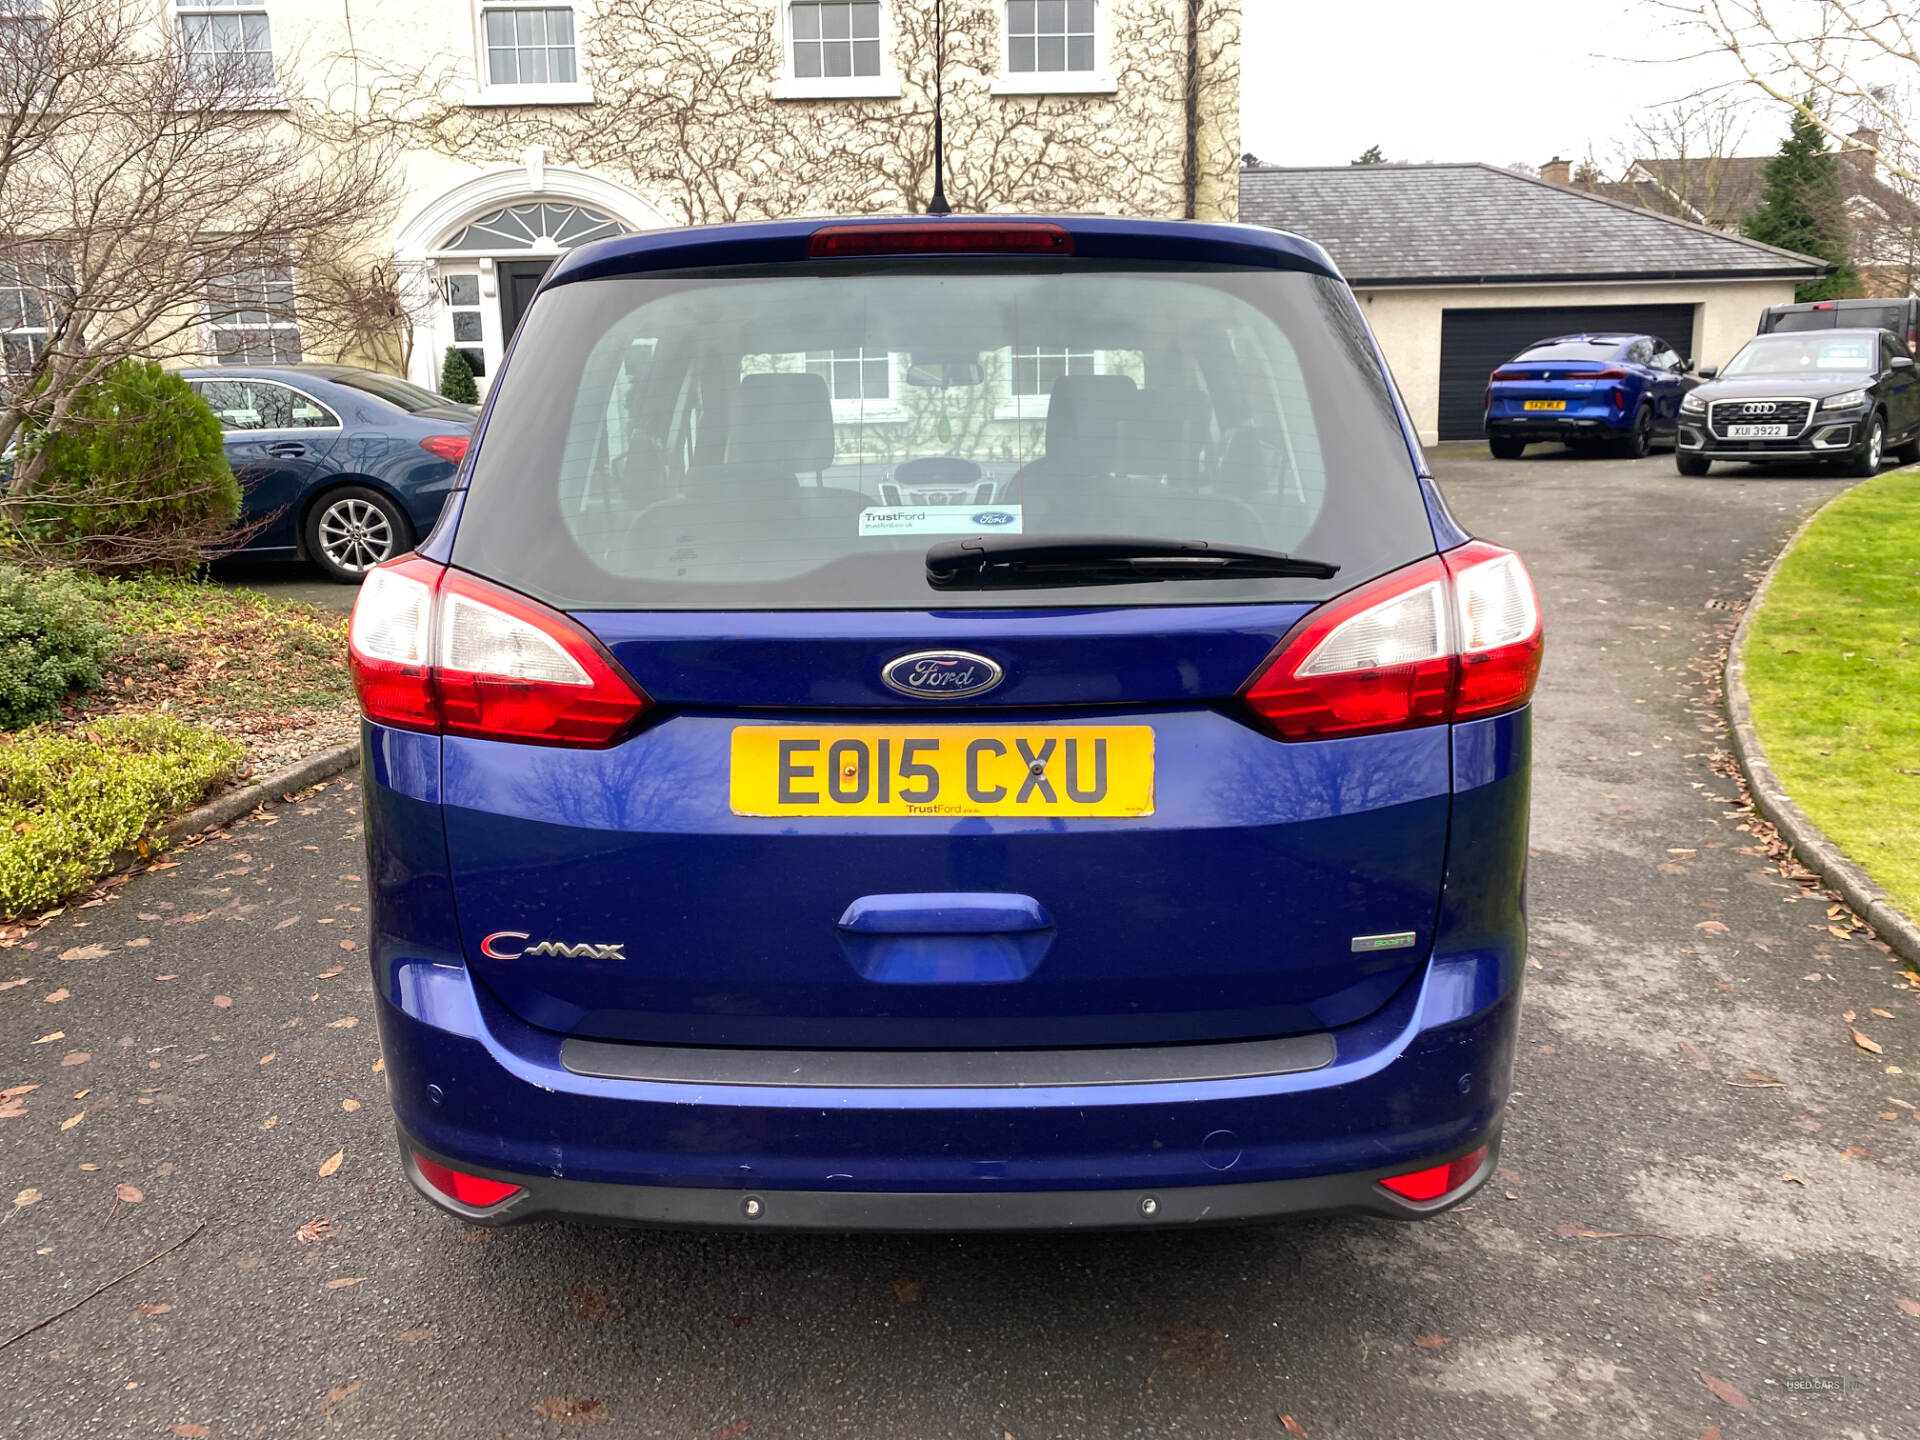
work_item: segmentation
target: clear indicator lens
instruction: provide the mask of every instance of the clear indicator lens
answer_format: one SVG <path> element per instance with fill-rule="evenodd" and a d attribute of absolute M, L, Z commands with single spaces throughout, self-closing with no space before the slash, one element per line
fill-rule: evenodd
<path fill-rule="evenodd" d="M 592 679 L 558 642 L 537 627 L 456 593 L 449 593 L 443 600 L 440 666 L 447 670 L 555 684 L 590 686 Z"/>

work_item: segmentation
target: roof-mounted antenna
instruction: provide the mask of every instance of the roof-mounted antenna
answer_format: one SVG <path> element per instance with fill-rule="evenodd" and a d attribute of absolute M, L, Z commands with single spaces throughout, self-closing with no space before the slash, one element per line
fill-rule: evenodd
<path fill-rule="evenodd" d="M 934 183 L 932 196 L 925 212 L 930 215 L 947 215 L 952 212 L 944 190 L 944 147 L 942 105 L 944 46 L 943 0 L 935 0 L 934 15 L 935 31 L 934 124 Z"/>

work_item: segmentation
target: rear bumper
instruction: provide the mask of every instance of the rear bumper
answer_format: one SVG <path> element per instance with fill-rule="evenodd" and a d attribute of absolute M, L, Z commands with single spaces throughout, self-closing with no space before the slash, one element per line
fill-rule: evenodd
<path fill-rule="evenodd" d="M 1085 1190 L 1023 1191 L 890 1191 L 711 1188 L 601 1183 L 475 1170 L 523 1186 L 521 1194 L 487 1210 L 461 1204 L 436 1191 L 421 1178 L 413 1153 L 424 1148 L 400 1131 L 404 1173 L 421 1195 L 444 1210 L 477 1225 L 502 1226 L 546 1219 L 680 1228 L 739 1228 L 777 1230 L 934 1232 L 1151 1228 L 1244 1223 L 1328 1213 L 1365 1213 L 1388 1219 L 1417 1220 L 1451 1208 L 1474 1194 L 1498 1166 L 1498 1136 L 1486 1137 L 1487 1155 L 1467 1184 L 1439 1201 L 1407 1201 L 1377 1183 L 1381 1177 L 1404 1172 L 1404 1166 L 1290 1180 Z M 1435 1165 L 1454 1158 L 1445 1154 L 1432 1157 Z"/>
<path fill-rule="evenodd" d="M 519 1023 L 459 966 L 414 961 L 393 967 L 377 1004 L 387 1071 L 404 1148 L 455 1168 L 522 1185 L 523 1193 L 485 1211 L 459 1205 L 422 1186 L 409 1157 L 408 1175 L 436 1205 L 477 1224 L 580 1217 L 641 1224 L 812 1229 L 1013 1229 L 1185 1225 L 1342 1210 L 1415 1220 L 1459 1202 L 1484 1176 L 1440 1202 L 1409 1203 L 1376 1184 L 1379 1177 L 1424 1169 L 1496 1140 L 1506 1097 L 1519 999 L 1518 953 L 1500 950 L 1434 960 L 1390 1005 L 1361 1023 L 1327 1032 L 1331 1062 L 1285 1073 L 1212 1076 L 1205 1046 L 1189 1047 L 1198 1079 L 1156 1078 L 1144 1083 L 915 1087 L 687 1083 L 581 1074 L 562 1063 L 563 1037 Z"/>
<path fill-rule="evenodd" d="M 1632 430 L 1634 411 L 1618 412 L 1609 406 L 1603 411 L 1596 407 L 1558 412 L 1525 412 L 1496 409 L 1485 415 L 1485 429 L 1491 435 L 1504 435 L 1539 440 L 1548 440 L 1569 435 L 1601 435 L 1624 434 Z"/>

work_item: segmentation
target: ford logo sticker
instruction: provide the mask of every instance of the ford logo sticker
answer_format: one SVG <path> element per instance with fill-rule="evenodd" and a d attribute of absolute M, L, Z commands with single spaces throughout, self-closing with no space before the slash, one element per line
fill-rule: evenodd
<path fill-rule="evenodd" d="M 985 693 L 1000 684 L 1005 675 L 1002 667 L 991 659 L 969 652 L 939 650 L 907 654 L 886 663 L 881 670 L 882 682 L 895 692 L 918 699 L 941 700 L 968 698 Z"/>
<path fill-rule="evenodd" d="M 974 524 L 985 527 L 1000 527 L 1014 524 L 1020 518 L 1008 511 L 996 510 L 985 510 L 976 513 L 971 517 Z"/>

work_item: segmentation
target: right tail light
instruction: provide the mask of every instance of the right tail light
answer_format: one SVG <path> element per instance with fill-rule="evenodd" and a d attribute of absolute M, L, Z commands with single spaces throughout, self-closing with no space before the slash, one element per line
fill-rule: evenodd
<path fill-rule="evenodd" d="M 1285 741 L 1315 740 L 1414 728 L 1497 714 L 1528 703 L 1537 679 L 1544 644 L 1538 600 L 1525 566 L 1513 552 L 1479 541 L 1475 541 L 1381 577 L 1314 611 L 1291 632 L 1241 695 L 1266 729 Z"/>

